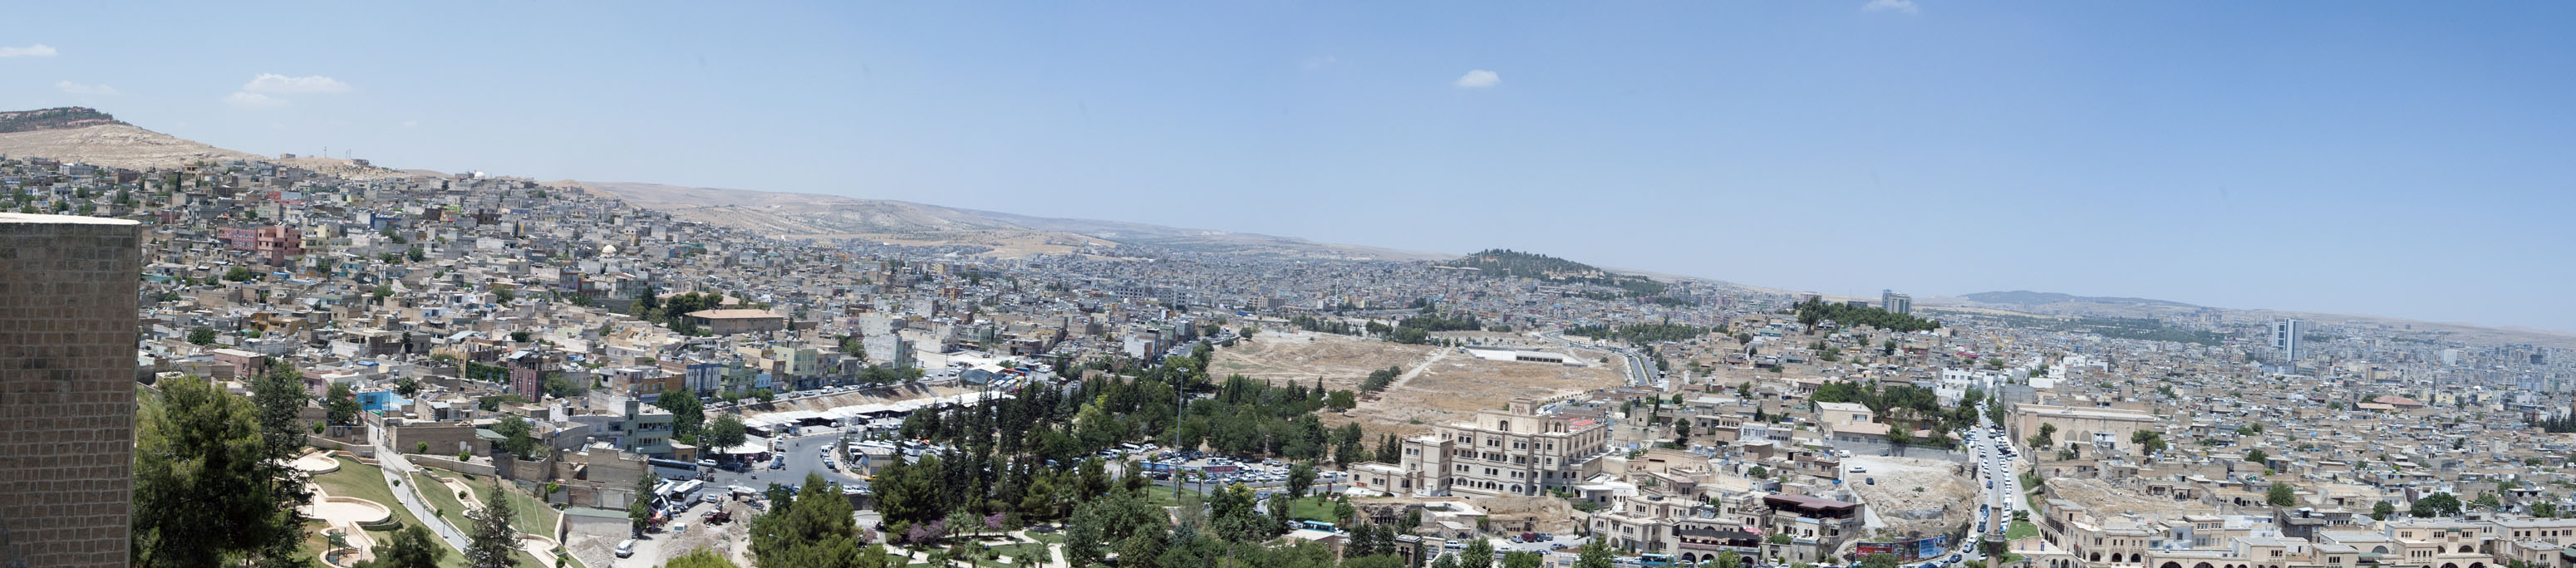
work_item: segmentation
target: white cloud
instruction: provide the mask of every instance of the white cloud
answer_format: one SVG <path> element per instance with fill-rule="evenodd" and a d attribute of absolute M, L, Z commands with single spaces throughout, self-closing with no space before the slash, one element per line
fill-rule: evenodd
<path fill-rule="evenodd" d="M 1459 88 L 1477 89 L 1489 88 L 1497 85 L 1502 81 L 1496 72 L 1479 69 L 1469 71 L 1454 82 L 1455 86 Z"/>
<path fill-rule="evenodd" d="M 407 120 L 402 122 L 401 125 L 406 128 L 413 128 L 419 126 L 418 121 Z"/>
<path fill-rule="evenodd" d="M 36 44 L 26 47 L 0 47 L 0 58 L 35 57 L 55 57 L 58 53 L 56 49 L 44 44 Z"/>
<path fill-rule="evenodd" d="M 305 93 L 343 93 L 352 89 L 348 84 L 329 77 L 316 75 L 312 76 L 292 77 L 276 74 L 261 74 L 241 87 L 240 91 L 256 93 L 296 94 Z"/>
<path fill-rule="evenodd" d="M 102 84 L 84 84 L 63 80 L 56 84 L 57 88 L 67 94 L 86 95 L 116 95 L 120 92 L 110 86 Z"/>
<path fill-rule="evenodd" d="M 1335 64 L 1338 61 L 1336 56 L 1325 55 L 1306 58 L 1302 63 L 1303 67 L 1308 70 L 1315 70 Z"/>
<path fill-rule="evenodd" d="M 1909 14 L 1919 14 L 1919 8 L 1913 0 L 1872 0 L 1861 8 L 1865 11 L 1891 11 Z"/>
<path fill-rule="evenodd" d="M 286 100 L 257 93 L 237 91 L 224 98 L 223 102 L 237 107 L 248 108 L 267 108 L 281 106 L 287 104 Z"/>

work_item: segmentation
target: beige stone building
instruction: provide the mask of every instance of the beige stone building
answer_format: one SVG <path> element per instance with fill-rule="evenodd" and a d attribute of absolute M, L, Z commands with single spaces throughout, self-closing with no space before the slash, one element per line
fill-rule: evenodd
<path fill-rule="evenodd" d="M 1532 496 L 1580 482 L 1601 472 L 1601 459 L 1608 450 L 1608 428 L 1599 420 L 1543 413 L 1541 399 L 1513 398 L 1502 410 L 1479 410 L 1474 422 L 1439 426 L 1431 433 L 1403 441 L 1399 478 L 1378 474 L 1373 489 L 1395 494 L 1485 496 Z"/>

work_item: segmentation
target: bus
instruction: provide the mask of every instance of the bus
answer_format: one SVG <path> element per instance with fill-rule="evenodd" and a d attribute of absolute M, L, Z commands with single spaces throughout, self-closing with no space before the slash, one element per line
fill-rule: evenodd
<path fill-rule="evenodd" d="M 669 479 L 694 479 L 700 474 L 700 468 L 696 463 L 665 459 L 651 459 L 647 462 L 657 475 Z"/>
<path fill-rule="evenodd" d="M 1639 555 L 1638 562 L 1641 566 L 1656 567 L 1666 567 L 1673 566 L 1675 562 L 1675 557 L 1668 554 L 1655 554 L 1650 553 Z"/>
<path fill-rule="evenodd" d="M 1302 528 L 1327 532 L 1339 532 L 1337 525 L 1327 522 L 1312 520 L 1299 521 Z"/>

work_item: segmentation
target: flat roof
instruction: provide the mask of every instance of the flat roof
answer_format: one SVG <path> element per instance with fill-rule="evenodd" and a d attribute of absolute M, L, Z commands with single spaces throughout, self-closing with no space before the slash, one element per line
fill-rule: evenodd
<path fill-rule="evenodd" d="M 689 313 L 685 316 L 707 319 L 738 319 L 783 318 L 784 316 L 771 313 L 765 310 L 751 309 L 712 309 Z"/>

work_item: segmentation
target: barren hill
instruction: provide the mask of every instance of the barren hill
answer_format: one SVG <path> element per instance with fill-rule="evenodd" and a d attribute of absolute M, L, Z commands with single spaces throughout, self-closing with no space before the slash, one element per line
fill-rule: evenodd
<path fill-rule="evenodd" d="M 1277 236 L 1166 227 L 1139 223 L 1039 217 L 947 207 L 902 201 L 626 182 L 573 182 L 595 193 L 616 197 L 638 206 L 667 211 L 679 218 L 744 229 L 782 238 L 851 238 L 910 244 L 963 244 L 993 247 L 992 254 L 1004 256 L 1067 252 L 1083 246 L 1129 244 L 1171 247 L 1205 252 L 1319 258 L 1408 260 L 1449 258 L 1429 253 L 1323 243 Z"/>
<path fill-rule="evenodd" d="M 0 112 L 0 155 L 41 157 L 134 169 L 176 167 L 200 160 L 241 159 L 260 159 L 256 155 L 224 149 L 144 129 L 117 120 L 107 114 L 80 106 L 28 111 Z"/>

